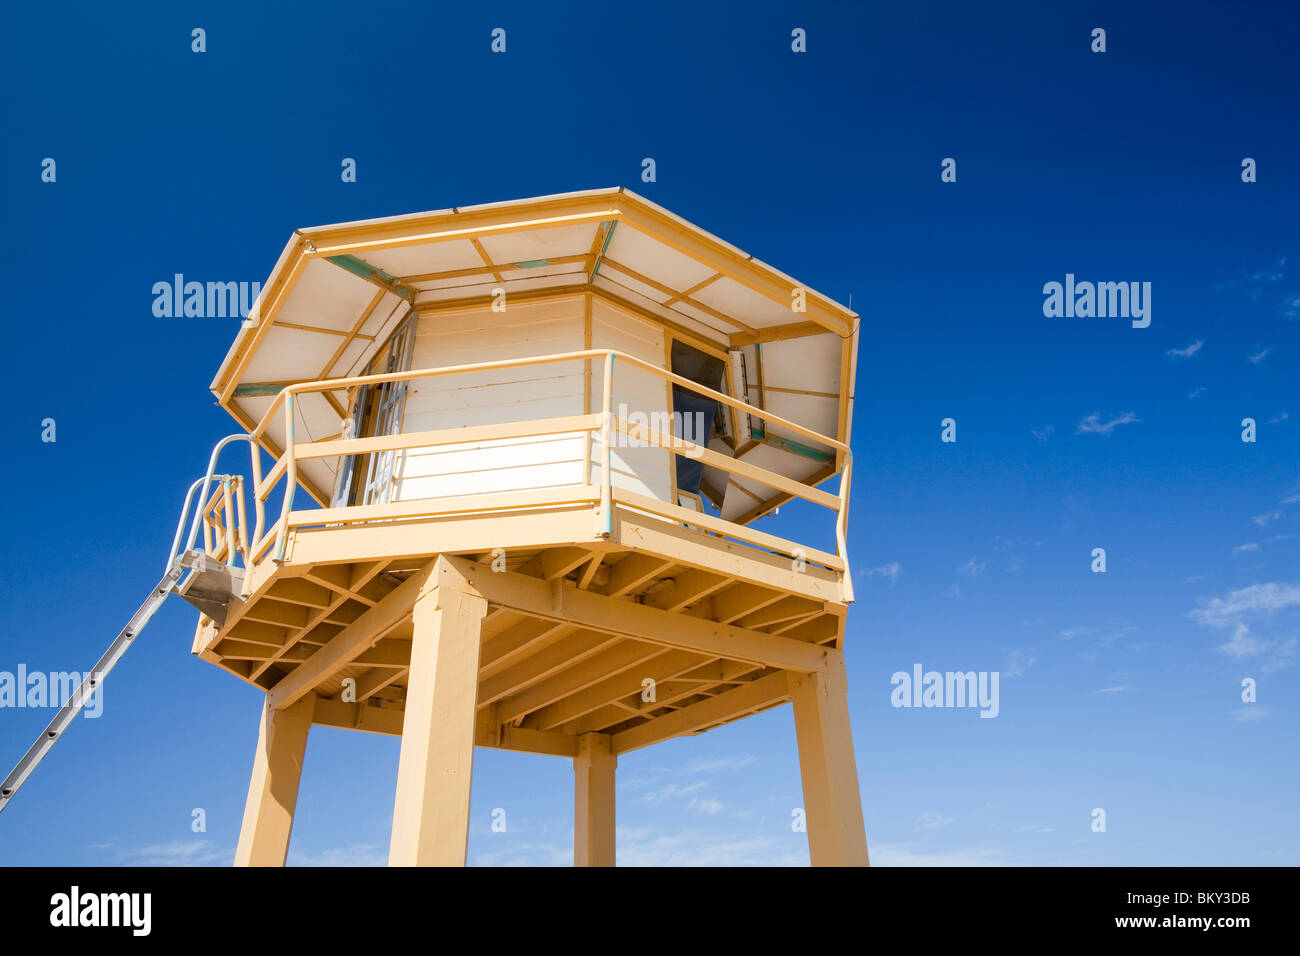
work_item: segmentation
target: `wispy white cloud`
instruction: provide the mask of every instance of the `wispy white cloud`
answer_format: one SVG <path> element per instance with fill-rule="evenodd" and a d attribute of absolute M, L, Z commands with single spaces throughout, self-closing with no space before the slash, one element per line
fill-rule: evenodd
<path fill-rule="evenodd" d="M 689 801 L 688 806 L 691 810 L 708 815 L 716 815 L 721 812 L 724 807 L 723 803 L 717 799 L 709 798 L 695 798 Z"/>
<path fill-rule="evenodd" d="M 1259 551 L 1260 547 L 1258 543 L 1248 543 L 1243 545 L 1235 546 L 1232 550 L 1233 557 L 1243 553 Z"/>
<path fill-rule="evenodd" d="M 1247 360 L 1253 364 L 1258 364 L 1264 360 L 1272 351 L 1271 347 L 1255 347 L 1260 350 L 1247 356 Z"/>
<path fill-rule="evenodd" d="M 527 841 L 529 842 L 511 843 L 485 851 L 475 850 L 469 861 L 476 866 L 518 866 L 563 866 L 572 864 L 574 857 L 572 845 L 564 845 Z M 622 845 L 619 850 L 622 856 Z"/>
<path fill-rule="evenodd" d="M 1268 708 L 1262 707 L 1256 704 L 1250 704 L 1238 708 L 1233 711 L 1233 718 L 1239 722 L 1253 722 L 1266 718 L 1271 712 Z"/>
<path fill-rule="evenodd" d="M 1203 346 L 1203 340 L 1198 340 L 1181 349 L 1170 349 L 1165 352 L 1166 356 L 1172 359 L 1185 359 L 1189 358 L 1198 352 Z"/>
<path fill-rule="evenodd" d="M 1231 638 L 1214 649 L 1236 660 L 1247 658 L 1262 658 L 1260 665 L 1266 672 L 1289 666 L 1294 662 L 1298 642 L 1295 636 L 1282 638 L 1257 636 L 1251 629 L 1258 624 L 1271 622 L 1279 615 L 1289 613 L 1300 607 L 1300 584 L 1269 582 L 1231 591 L 1226 597 L 1202 600 L 1201 605 L 1189 612 L 1189 616 L 1201 624 L 1218 629 L 1231 629 Z"/>
<path fill-rule="evenodd" d="M 1244 623 L 1237 623 L 1230 641 L 1217 647 L 1218 650 L 1234 658 L 1238 659 L 1257 655 L 1265 649 L 1266 645 L 1250 635 L 1248 625 Z"/>
<path fill-rule="evenodd" d="M 737 755 L 714 758 L 697 759 L 688 764 L 679 772 L 683 775 L 694 776 L 707 773 L 734 772 L 757 762 L 758 758 L 752 755 Z"/>
<path fill-rule="evenodd" d="M 287 863 L 294 866 L 325 867 L 379 867 L 388 865 L 388 849 L 387 845 L 349 843 L 343 846 L 318 850 L 305 849 L 299 850 L 291 849 Z"/>
<path fill-rule="evenodd" d="M 941 813 L 936 812 L 934 813 L 923 813 L 917 820 L 917 825 L 920 829 L 927 830 L 936 830 L 953 823 L 953 818 L 946 816 Z"/>
<path fill-rule="evenodd" d="M 1282 517 L 1282 512 L 1276 510 L 1253 516 L 1251 520 L 1256 524 L 1262 527 L 1272 521 Z"/>
<path fill-rule="evenodd" d="M 1004 675 L 1009 678 L 1022 676 L 1031 667 L 1036 663 L 1036 659 L 1027 651 L 1017 649 L 1011 651 L 1007 665 L 1003 670 Z"/>
<path fill-rule="evenodd" d="M 1274 266 L 1262 268 L 1249 273 L 1242 271 L 1237 277 L 1219 282 L 1216 286 L 1216 291 L 1239 290 L 1250 302 L 1257 302 L 1263 295 L 1267 286 L 1274 285 L 1285 276 L 1286 257 L 1277 260 Z"/>
<path fill-rule="evenodd" d="M 119 854 L 126 865 L 151 866 L 200 866 L 229 865 L 234 857 L 234 849 L 218 847 L 208 839 L 177 840 L 120 851 Z"/>
<path fill-rule="evenodd" d="M 1046 442 L 1055 431 L 1054 425 L 1048 424 L 1042 429 L 1031 429 L 1031 433 L 1041 442 Z"/>
<path fill-rule="evenodd" d="M 916 844 L 872 844 L 870 848 L 872 866 L 899 867 L 970 867 L 1012 865 L 995 850 L 983 848 L 961 849 L 933 852 L 917 849 Z"/>
<path fill-rule="evenodd" d="M 988 561 L 978 561 L 972 557 L 957 567 L 956 572 L 973 578 L 978 576 L 988 567 Z"/>
<path fill-rule="evenodd" d="M 806 838 L 791 831 L 787 822 L 781 831 L 757 835 L 749 833 L 725 833 L 712 826 L 706 828 L 676 827 L 671 830 L 647 827 L 639 828 L 617 828 L 618 862 L 624 866 L 670 867 L 675 866 L 735 867 L 754 866 L 807 866 L 809 862 Z"/>
<path fill-rule="evenodd" d="M 1140 422 L 1134 412 L 1128 411 L 1120 414 L 1106 422 L 1102 422 L 1100 413 L 1093 412 L 1078 423 L 1075 434 L 1095 434 L 1110 435 L 1119 425 Z"/>
<path fill-rule="evenodd" d="M 1283 410 L 1276 416 L 1269 421 L 1269 424 L 1279 424 L 1288 420 L 1290 416 L 1287 411 Z"/>
<path fill-rule="evenodd" d="M 886 564 L 880 567 L 870 569 L 863 572 L 863 577 L 872 577 L 878 575 L 887 579 L 891 585 L 894 584 L 901 571 L 901 565 L 897 560 Z"/>
<path fill-rule="evenodd" d="M 1096 690 L 1089 692 L 1084 696 L 1107 695 L 1123 693 L 1136 692 L 1136 686 L 1130 685 L 1117 685 Z"/>
<path fill-rule="evenodd" d="M 1065 640 L 1072 640 L 1076 638 L 1092 638 L 1099 644 L 1106 646 L 1112 645 L 1117 641 L 1130 635 L 1138 630 L 1136 625 L 1127 623 L 1122 619 L 1107 623 L 1103 626 L 1078 626 L 1061 629 L 1058 633 L 1058 637 Z"/>
<path fill-rule="evenodd" d="M 1196 398 L 1205 393 L 1206 389 L 1204 386 L 1198 386 L 1189 392 L 1187 396 L 1190 400 Z"/>
<path fill-rule="evenodd" d="M 1232 591 L 1224 598 L 1216 598 L 1202 602 L 1202 606 L 1190 612 L 1191 616 L 1200 623 L 1215 627 L 1227 627 L 1235 625 L 1242 618 L 1270 618 L 1281 611 L 1300 606 L 1300 584 L 1268 582 Z"/>
<path fill-rule="evenodd" d="M 657 789 L 644 794 L 637 799 L 641 802 L 650 803 L 661 802 L 668 799 L 688 797 L 709 787 L 707 781 L 697 781 L 689 784 L 668 783 Z"/>

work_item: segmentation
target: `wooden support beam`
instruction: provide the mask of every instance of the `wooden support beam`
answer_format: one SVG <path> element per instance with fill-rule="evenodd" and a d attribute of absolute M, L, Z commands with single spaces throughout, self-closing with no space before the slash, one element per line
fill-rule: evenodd
<path fill-rule="evenodd" d="M 755 582 L 788 593 L 800 594 L 814 599 L 840 602 L 839 574 L 814 565 L 809 551 L 809 563 L 802 572 L 793 573 L 791 560 L 782 554 L 769 553 L 726 539 L 701 535 L 691 529 L 652 519 L 644 519 L 621 507 L 615 509 L 614 544 L 648 553 L 676 556 L 680 564 L 738 579 Z"/>
<path fill-rule="evenodd" d="M 574 759 L 575 781 L 575 813 L 574 866 L 615 866 L 615 784 L 617 760 L 611 749 L 611 737 L 601 734 L 589 734 L 578 739 L 579 753 Z"/>
<path fill-rule="evenodd" d="M 321 648 L 308 660 L 275 684 L 268 698 L 272 709 L 283 709 L 307 694 L 323 680 L 345 667 L 405 618 L 436 567 L 436 560 L 415 573 L 375 606 L 369 609 Z"/>
<path fill-rule="evenodd" d="M 550 549 L 538 554 L 518 570 L 523 573 L 549 580 L 563 577 L 590 559 L 592 554 L 588 548 L 571 547 L 567 548 Z"/>
<path fill-rule="evenodd" d="M 375 667 L 359 676 L 356 681 L 356 692 L 355 696 L 357 701 L 364 701 L 391 684 L 404 678 L 409 672 L 409 668 Z"/>
<path fill-rule="evenodd" d="M 760 610 L 781 600 L 783 596 L 780 592 L 746 583 L 738 583 L 720 593 L 713 596 L 713 614 L 716 619 L 724 623 L 730 623 Z"/>
<path fill-rule="evenodd" d="M 743 617 L 736 623 L 745 628 L 762 629 L 792 621 L 801 620 L 824 611 L 824 604 L 793 596 L 781 599 L 757 611 Z"/>
<path fill-rule="evenodd" d="M 244 815 L 234 861 L 236 866 L 283 866 L 286 859 L 307 740 L 312 721 L 315 695 L 308 695 L 289 709 L 273 710 L 268 697 L 263 707 L 257 746 Z"/>
<path fill-rule="evenodd" d="M 502 699 L 499 704 L 499 713 L 502 723 L 510 723 L 550 704 L 554 703 L 595 684 L 606 678 L 634 667 L 663 653 L 663 647 L 635 641 L 621 641 L 608 649 L 518 693 Z"/>
<path fill-rule="evenodd" d="M 279 602 L 268 596 L 257 602 L 247 610 L 242 619 L 287 627 L 296 630 L 306 626 L 310 612 L 308 608 L 297 604 Z"/>
<path fill-rule="evenodd" d="M 390 865 L 465 865 L 467 847 L 481 628 L 488 607 L 482 597 L 468 592 L 444 558 L 439 558 L 431 575 L 424 580 L 413 611 L 414 635 L 403 726 L 389 861 Z"/>
<path fill-rule="evenodd" d="M 315 649 L 307 645 L 296 647 L 287 652 L 281 653 L 279 649 L 260 644 L 230 639 L 226 639 L 218 643 L 215 649 L 220 658 L 228 660 L 255 661 L 260 662 L 276 660 L 287 663 L 300 663 L 306 660 Z"/>
<path fill-rule="evenodd" d="M 290 632 L 283 627 L 265 624 L 260 622 L 239 620 L 223 632 L 219 629 L 217 633 L 223 637 L 276 648 L 282 647 L 288 638 Z"/>
<path fill-rule="evenodd" d="M 620 638 L 607 632 L 585 632 L 565 636 L 564 641 L 558 641 L 491 677 L 482 680 L 479 690 L 479 706 L 494 703 L 571 668 L 580 661 L 614 646 L 620 642 Z"/>
<path fill-rule="evenodd" d="M 705 654 L 804 672 L 822 669 L 829 649 L 797 642 L 790 639 L 661 610 L 568 587 L 553 588 L 549 583 L 510 572 L 493 573 L 490 568 L 447 555 L 440 559 L 462 572 L 472 589 L 494 604 L 505 605 L 532 615 L 573 624 L 584 629 L 593 630 Z"/>
<path fill-rule="evenodd" d="M 815 866 L 868 865 L 868 853 L 847 702 L 847 684 L 842 656 L 837 651 L 826 670 L 814 674 L 790 675 L 790 692 L 793 702 L 811 863 Z"/>
<path fill-rule="evenodd" d="M 483 678 L 491 677 L 551 644 L 560 638 L 575 631 L 574 627 L 550 620 L 526 619 L 519 623 L 484 641 L 480 662 L 480 671 Z"/>
<path fill-rule="evenodd" d="M 525 726 L 546 730 L 560 727 L 644 690 L 644 680 L 649 679 L 657 684 L 692 669 L 705 660 L 695 653 L 661 648 L 658 655 L 631 670 L 607 677 L 583 691 L 541 709 L 529 716 L 524 722 Z"/>
<path fill-rule="evenodd" d="M 668 707 L 680 707 L 683 700 L 708 692 L 723 684 L 741 684 L 754 679 L 751 675 L 764 669 L 745 662 L 714 661 L 656 681 L 654 700 L 646 700 L 646 694 L 640 689 L 560 728 L 563 733 L 577 735 L 590 732 L 605 732 L 631 716 L 653 719 L 656 712 Z"/>
<path fill-rule="evenodd" d="M 784 340 L 818 334 L 825 334 L 826 329 L 816 323 L 808 322 L 795 322 L 782 325 L 769 327 L 752 332 L 737 332 L 730 335 L 730 344 L 733 349 L 752 344 Z"/>
<path fill-rule="evenodd" d="M 646 554 L 631 552 L 610 568 L 609 580 L 600 593 L 610 597 L 618 597 L 634 591 L 640 586 L 673 566 L 674 560 Z"/>
<path fill-rule="evenodd" d="M 333 593 L 327 606 L 310 614 L 305 624 L 290 633 L 284 645 L 286 652 L 309 634 L 323 621 L 330 620 L 340 623 L 349 623 L 359 615 L 360 611 L 351 612 L 345 609 L 349 601 L 367 605 L 376 604 L 380 594 L 373 599 L 358 593 L 386 566 L 384 561 L 367 564 L 359 564 L 350 569 L 345 566 L 314 568 L 307 575 L 316 575 L 318 583 L 342 582 L 334 585 L 338 593 Z M 271 666 L 270 662 L 265 662 L 254 667 L 251 673 L 253 679 L 259 678 Z"/>
<path fill-rule="evenodd" d="M 592 584 L 598 570 L 600 569 L 605 556 L 605 552 L 597 552 L 591 559 L 587 566 L 583 570 L 578 581 L 578 587 L 584 590 L 588 589 Z"/>
<path fill-rule="evenodd" d="M 613 735 L 613 752 L 617 755 L 674 737 L 704 729 L 715 724 L 766 708 L 790 698 L 786 673 L 778 672 L 666 715 Z"/>
<path fill-rule="evenodd" d="M 300 578 L 288 578 L 275 581 L 266 591 L 266 596 L 281 601 L 317 608 L 324 608 L 331 604 L 333 593 L 330 589 Z"/>
<path fill-rule="evenodd" d="M 321 698 L 317 700 L 313 722 L 319 725 L 401 737 L 404 713 L 400 707 L 348 702 Z M 480 720 L 476 725 L 475 746 L 520 752 L 574 758 L 578 751 L 577 737 L 509 726 L 499 727 L 494 731 Z"/>
<path fill-rule="evenodd" d="M 666 611 L 677 612 L 688 606 L 704 599 L 734 581 L 728 577 L 696 569 L 688 569 L 676 575 L 670 586 L 647 597 L 646 604 Z"/>

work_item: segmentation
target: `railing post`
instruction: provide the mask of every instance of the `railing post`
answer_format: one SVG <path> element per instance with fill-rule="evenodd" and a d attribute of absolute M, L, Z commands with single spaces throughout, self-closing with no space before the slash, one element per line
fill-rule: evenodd
<path fill-rule="evenodd" d="M 237 550 L 236 546 L 235 531 L 236 516 L 231 493 L 231 478 L 225 478 L 222 483 L 222 509 L 224 513 L 223 521 L 226 541 L 226 564 L 233 564 Z"/>
<path fill-rule="evenodd" d="M 845 603 L 852 603 L 855 599 L 850 565 L 847 550 L 847 529 L 849 498 L 852 464 L 852 452 L 847 450 L 844 454 L 844 462 L 839 489 L 839 505 L 836 528 L 837 544 L 837 554 L 843 565 L 841 572 L 841 593 Z"/>
<path fill-rule="evenodd" d="M 291 509 L 293 495 L 296 489 L 297 471 L 295 440 L 295 419 L 293 405 L 293 393 L 285 389 L 286 440 L 286 481 L 281 515 L 278 524 L 276 554 L 273 560 L 277 563 L 283 563 L 288 527 L 288 520 Z"/>
<path fill-rule="evenodd" d="M 606 353 L 603 387 L 602 449 L 603 453 L 600 514 L 603 519 L 597 537 L 606 538 L 612 536 L 612 495 L 611 472 L 611 452 L 613 424 L 612 394 L 613 367 L 615 356 L 613 350 Z"/>
<path fill-rule="evenodd" d="M 260 448 L 257 437 L 250 436 L 252 491 L 252 495 L 256 519 L 254 532 L 249 543 L 249 552 L 247 564 L 251 565 L 253 555 L 252 551 L 261 542 L 264 526 L 265 511 L 262 485 L 263 477 L 261 467 Z"/>
<path fill-rule="evenodd" d="M 237 512 L 236 517 L 237 539 L 243 566 L 246 570 L 249 566 L 249 546 L 245 500 L 242 476 L 237 475 L 232 479 Z"/>

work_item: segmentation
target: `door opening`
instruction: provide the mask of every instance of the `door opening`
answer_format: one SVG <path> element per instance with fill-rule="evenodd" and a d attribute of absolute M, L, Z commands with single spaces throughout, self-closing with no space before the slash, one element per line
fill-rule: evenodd
<path fill-rule="evenodd" d="M 348 456 L 341 462 L 336 480 L 333 506 L 387 504 L 391 497 L 397 452 L 390 450 L 361 455 Z M 400 431 L 408 384 L 407 380 L 360 387 L 353 404 L 350 437 L 395 436 Z M 368 375 L 409 371 L 415 336 L 415 314 L 400 325 L 390 338 L 386 348 L 370 362 Z"/>
<path fill-rule="evenodd" d="M 672 386 L 674 424 L 678 431 L 678 437 L 707 448 L 715 430 L 715 424 L 721 410 L 720 402 L 678 384 Z M 723 391 L 725 364 L 723 360 L 674 338 L 671 348 L 672 372 L 715 391 Z M 699 459 L 678 455 L 676 460 L 677 492 L 699 498 L 703 474 L 703 463 Z"/>

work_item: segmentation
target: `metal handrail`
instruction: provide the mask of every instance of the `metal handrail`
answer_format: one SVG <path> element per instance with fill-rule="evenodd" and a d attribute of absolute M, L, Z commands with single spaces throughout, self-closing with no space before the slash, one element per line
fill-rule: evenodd
<path fill-rule="evenodd" d="M 190 513 L 192 500 L 196 489 L 203 488 L 195 507 L 185 550 L 193 550 L 196 542 L 201 520 L 209 498 L 208 491 L 213 480 L 229 481 L 237 476 L 214 474 L 219 454 L 231 442 L 242 440 L 250 443 L 251 465 L 255 491 L 254 498 L 256 522 L 252 541 L 260 540 L 264 523 L 264 499 L 258 493 L 262 478 L 259 444 L 253 434 L 237 433 L 225 437 L 216 443 L 211 454 L 207 471 L 204 477 L 193 482 L 188 490 L 180 516 L 166 568 L 170 569 L 181 552 L 181 540 L 186 518 Z"/>
<path fill-rule="evenodd" d="M 269 498 L 271 488 L 283 476 L 286 481 L 280 516 L 275 525 L 275 562 L 284 560 L 292 504 L 298 483 L 298 462 L 296 434 L 296 397 L 301 394 L 507 368 L 576 361 L 603 359 L 604 373 L 600 434 L 605 450 L 601 463 L 600 523 L 598 536 L 612 534 L 612 469 L 610 460 L 613 429 L 627 431 L 628 423 L 613 413 L 613 366 L 617 359 L 731 407 L 835 450 L 842 466 L 839 494 L 835 496 L 837 555 L 843 561 L 847 580 L 847 504 L 851 467 L 851 450 L 847 444 L 623 352 L 606 349 L 589 350 L 428 369 L 420 369 L 297 383 L 282 388 L 247 439 L 255 442 L 264 435 L 278 409 L 283 407 L 286 447 L 263 483 L 259 474 L 254 483 L 254 499 L 259 511 L 259 525 L 249 549 L 254 560 L 265 551 L 266 541 L 262 541 L 260 520 L 264 502 Z M 450 428 L 428 447 L 457 441 Z M 674 446 L 684 451 L 704 447 L 673 437 Z M 756 469 L 817 492 L 812 486 L 760 468 Z M 816 501 L 827 496 L 820 492 L 808 498 Z M 584 473 L 583 484 L 590 484 L 590 478 Z"/>

